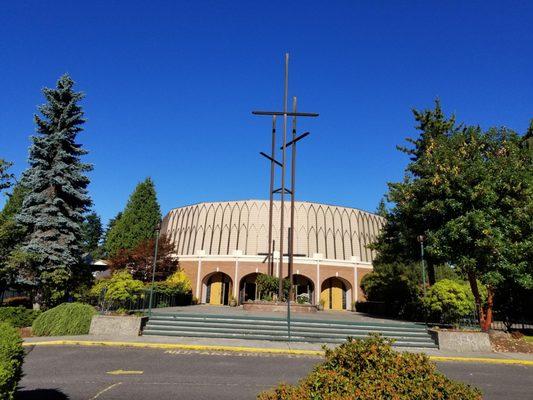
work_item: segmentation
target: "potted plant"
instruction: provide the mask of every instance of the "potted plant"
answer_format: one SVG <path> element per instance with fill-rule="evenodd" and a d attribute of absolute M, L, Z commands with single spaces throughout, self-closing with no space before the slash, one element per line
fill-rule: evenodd
<path fill-rule="evenodd" d="M 324 299 L 320 299 L 319 303 L 318 308 L 319 311 L 323 311 L 324 309 L 325 301 Z"/>
<path fill-rule="evenodd" d="M 237 305 L 237 301 L 235 297 L 233 296 L 231 296 L 229 302 L 229 306 L 232 307 L 236 307 Z"/>

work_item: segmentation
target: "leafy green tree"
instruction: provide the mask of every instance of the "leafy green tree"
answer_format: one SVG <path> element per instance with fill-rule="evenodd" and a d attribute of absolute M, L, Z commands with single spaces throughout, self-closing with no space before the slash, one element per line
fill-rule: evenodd
<path fill-rule="evenodd" d="M 28 192 L 24 199 L 21 210 L 16 219 L 26 232 L 26 237 L 20 251 L 33 261 L 30 264 L 33 272 L 37 304 L 49 305 L 60 302 L 80 279 L 88 274 L 88 270 L 82 265 L 83 241 L 82 223 L 84 215 L 91 203 L 87 189 L 89 182 L 86 174 L 92 167 L 88 164 L 81 162 L 81 157 L 87 153 L 76 140 L 85 121 L 80 103 L 84 95 L 73 90 L 74 82 L 68 75 L 64 75 L 58 80 L 56 88 L 44 88 L 43 93 L 47 102 L 39 108 L 41 115 L 34 116 L 38 134 L 32 137 L 28 170 L 23 174 L 22 183 Z"/>
<path fill-rule="evenodd" d="M 415 118 L 420 121 L 421 138 L 409 141 L 416 147 L 409 149 L 399 148 L 411 156 L 411 161 L 406 169 L 406 176 L 402 182 L 389 184 L 388 199 L 395 205 L 389 214 L 383 233 L 373 247 L 379 252 L 376 263 L 399 261 L 415 261 L 418 257 L 416 236 L 423 233 L 426 237 L 426 255 L 431 265 L 451 263 L 462 276 L 468 279 L 476 302 L 482 329 L 488 329 L 492 320 L 492 312 L 495 290 L 506 281 L 516 282 L 520 287 L 529 288 L 533 286 L 532 260 L 533 250 L 531 215 L 533 215 L 531 160 L 520 136 L 506 129 L 492 129 L 484 133 L 477 127 L 456 126 L 454 118 L 445 119 L 438 103 L 435 109 L 421 113 L 415 112 Z M 485 286 L 487 291 L 486 303 L 482 298 L 478 282 Z"/>
<path fill-rule="evenodd" d="M 113 256 L 123 249 L 133 249 L 143 241 L 154 237 L 154 230 L 161 219 L 161 212 L 157 199 L 155 187 L 153 182 L 149 177 L 146 180 L 138 184 L 128 201 L 126 208 L 110 229 L 105 242 L 105 248 L 109 256 Z"/>
<path fill-rule="evenodd" d="M 504 128 L 490 130 L 484 133 L 477 127 L 470 127 L 437 142 L 433 151 L 427 158 L 433 167 L 432 174 L 436 193 L 427 206 L 442 218 L 442 224 L 428 233 L 428 250 L 439 257 L 445 258 L 458 267 L 470 283 L 480 317 L 480 323 L 483 330 L 489 330 L 492 319 L 495 291 L 509 278 L 523 288 L 533 288 L 533 227 L 531 223 L 533 212 L 533 179 L 531 161 L 519 135 Z M 482 298 L 478 282 L 485 286 L 487 292 L 486 303 Z"/>
<path fill-rule="evenodd" d="M 82 226 L 83 232 L 83 243 L 84 251 L 92 256 L 93 260 L 100 258 L 102 254 L 101 247 L 101 242 L 103 234 L 103 229 L 100 217 L 98 215 L 96 212 L 91 212 L 86 215 Z"/>

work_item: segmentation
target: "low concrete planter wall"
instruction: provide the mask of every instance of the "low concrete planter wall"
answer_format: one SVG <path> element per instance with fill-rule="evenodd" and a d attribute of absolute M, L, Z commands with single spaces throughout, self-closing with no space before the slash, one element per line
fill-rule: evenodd
<path fill-rule="evenodd" d="M 139 336 L 142 328 L 146 323 L 148 319 L 147 317 L 130 316 L 118 316 L 96 315 L 92 317 L 89 334 L 94 335 L 108 335 L 123 337 L 132 337 Z"/>
<path fill-rule="evenodd" d="M 459 352 L 491 352 L 492 349 L 488 333 L 482 332 L 474 332 L 445 330 L 436 330 L 430 330 L 431 336 L 436 340 L 440 350 Z"/>
<path fill-rule="evenodd" d="M 243 305 L 243 309 L 247 311 L 268 312 L 287 312 L 287 303 L 264 303 L 244 302 Z M 301 304 L 291 303 L 291 312 L 298 313 L 313 313 L 317 312 L 317 307 L 313 305 L 307 304 Z"/>

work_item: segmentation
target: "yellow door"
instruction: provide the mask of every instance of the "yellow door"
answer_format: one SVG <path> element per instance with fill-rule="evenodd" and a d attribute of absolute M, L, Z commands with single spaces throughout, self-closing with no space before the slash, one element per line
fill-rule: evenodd
<path fill-rule="evenodd" d="M 343 289 L 342 282 L 338 279 L 332 279 L 331 282 L 331 309 L 336 310 L 342 310 L 343 308 Z"/>
<path fill-rule="evenodd" d="M 330 292 L 329 281 L 324 285 L 324 289 L 322 290 L 320 298 L 324 303 L 324 310 L 330 309 Z"/>
<path fill-rule="evenodd" d="M 209 304 L 216 305 L 221 305 L 222 291 L 223 282 L 221 274 L 216 274 L 211 278 L 210 293 L 210 299 Z"/>
<path fill-rule="evenodd" d="M 321 293 L 321 298 L 324 302 L 324 309 L 343 310 L 343 297 L 344 291 L 342 282 L 338 279 L 334 278 L 329 278 L 324 284 L 323 289 Z"/>

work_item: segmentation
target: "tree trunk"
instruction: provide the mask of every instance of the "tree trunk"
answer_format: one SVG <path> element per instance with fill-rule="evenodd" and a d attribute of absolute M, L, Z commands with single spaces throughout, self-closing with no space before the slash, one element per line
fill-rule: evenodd
<path fill-rule="evenodd" d="M 491 286 L 487 286 L 487 302 L 485 312 L 485 319 L 481 327 L 482 331 L 487 332 L 490 330 L 492 322 L 493 316 L 493 299 L 494 295 L 493 290 Z"/>
<path fill-rule="evenodd" d="M 492 286 L 487 286 L 487 301 L 485 306 L 483 306 L 482 301 L 477 282 L 476 277 L 474 272 L 469 272 L 468 277 L 471 289 L 475 299 L 476 307 L 479 317 L 479 321 L 480 327 L 483 332 L 487 332 L 490 328 L 492 323 L 493 313 L 493 300 L 494 294 Z"/>
<path fill-rule="evenodd" d="M 468 271 L 468 278 L 470 285 L 475 301 L 476 307 L 476 311 L 478 312 L 478 316 L 480 327 L 482 327 L 485 319 L 484 312 L 478 286 L 476 277 L 474 271 Z"/>

